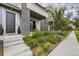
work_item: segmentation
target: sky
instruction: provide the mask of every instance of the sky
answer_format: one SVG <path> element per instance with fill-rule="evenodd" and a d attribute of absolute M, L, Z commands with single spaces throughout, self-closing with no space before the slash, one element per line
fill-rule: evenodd
<path fill-rule="evenodd" d="M 79 3 L 53 3 L 49 4 L 53 7 L 62 8 L 64 7 L 67 8 L 67 11 L 65 11 L 65 16 L 69 15 L 70 14 L 71 14 L 71 18 L 79 18 L 78 14 L 77 16 L 76 13 L 77 15 L 76 11 L 79 10 Z"/>
<path fill-rule="evenodd" d="M 76 10 L 79 10 L 79 3 L 39 3 L 40 5 L 44 7 L 48 7 L 50 4 L 52 7 L 63 8 L 64 7 L 68 10 L 66 11 L 65 12 L 65 16 L 69 15 L 70 14 L 71 14 L 71 18 L 79 18 L 78 14 L 77 16 L 76 13 L 77 15 Z"/>

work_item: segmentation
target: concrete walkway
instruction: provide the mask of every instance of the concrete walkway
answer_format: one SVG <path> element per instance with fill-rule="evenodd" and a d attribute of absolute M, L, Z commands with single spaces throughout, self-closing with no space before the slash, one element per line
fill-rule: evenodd
<path fill-rule="evenodd" d="M 79 56 L 79 45 L 75 35 L 74 31 L 70 33 L 68 37 L 59 44 L 48 56 Z"/>

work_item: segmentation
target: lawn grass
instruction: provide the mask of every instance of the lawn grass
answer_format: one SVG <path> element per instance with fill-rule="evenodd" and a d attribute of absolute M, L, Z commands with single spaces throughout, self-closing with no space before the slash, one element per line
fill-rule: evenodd
<path fill-rule="evenodd" d="M 30 46 L 31 49 L 33 53 L 33 55 L 38 56 L 43 56 L 47 55 L 60 43 L 68 34 L 68 32 L 64 32 L 57 34 L 49 32 L 39 31 L 35 31 L 37 32 L 33 32 L 32 36 L 28 35 L 27 34 L 24 38 L 24 42 L 29 46 Z"/>
<path fill-rule="evenodd" d="M 75 32 L 76 36 L 76 37 L 79 43 L 79 31 L 77 31 Z"/>

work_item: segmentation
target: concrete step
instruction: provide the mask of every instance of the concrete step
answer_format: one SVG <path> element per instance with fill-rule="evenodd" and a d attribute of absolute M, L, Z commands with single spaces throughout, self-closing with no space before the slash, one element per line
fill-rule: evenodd
<path fill-rule="evenodd" d="M 16 35 L 18 36 L 4 36 L 4 55 L 11 56 L 29 56 L 27 55 L 32 56 L 32 52 L 28 46 L 26 45 L 25 44 L 21 35 Z"/>

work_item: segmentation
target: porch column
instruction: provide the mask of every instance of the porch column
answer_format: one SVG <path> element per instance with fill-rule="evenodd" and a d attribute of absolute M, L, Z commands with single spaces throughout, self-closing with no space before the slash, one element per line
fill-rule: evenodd
<path fill-rule="evenodd" d="M 24 34 L 29 34 L 30 32 L 30 11 L 27 7 L 27 4 L 26 3 L 22 3 L 21 6 L 22 7 L 21 10 L 22 8 L 21 13 L 21 18 L 20 22 L 21 34 L 26 35 Z"/>
<path fill-rule="evenodd" d="M 36 29 L 39 30 L 40 30 L 40 21 L 36 21 Z"/>

